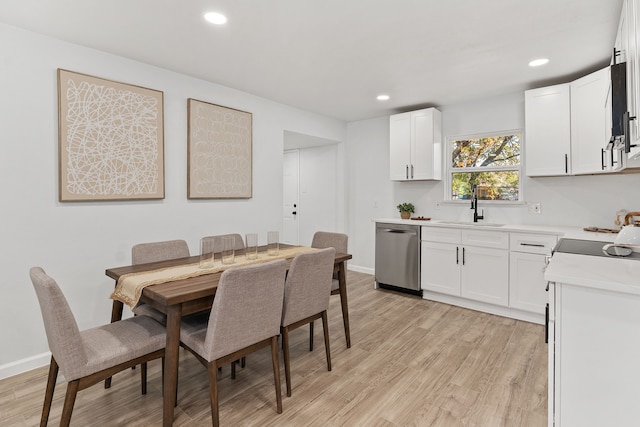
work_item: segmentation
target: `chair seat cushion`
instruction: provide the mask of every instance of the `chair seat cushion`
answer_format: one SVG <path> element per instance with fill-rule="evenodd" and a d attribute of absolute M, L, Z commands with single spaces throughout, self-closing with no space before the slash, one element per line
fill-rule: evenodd
<path fill-rule="evenodd" d="M 129 360 L 134 359 L 164 348 L 166 344 L 166 332 L 164 326 L 147 316 L 137 316 L 80 332 L 87 356 L 89 362 L 84 366 L 79 366 L 71 372 L 64 372 L 65 380 L 70 381 L 112 367 Z"/>
<path fill-rule="evenodd" d="M 204 342 L 206 337 L 209 319 L 209 313 L 205 311 L 205 313 L 193 315 L 182 319 L 180 334 L 180 341 L 196 353 L 201 355 L 204 354 Z"/>
<path fill-rule="evenodd" d="M 138 316 L 143 316 L 141 315 L 147 316 L 155 320 L 163 325 L 167 325 L 166 324 L 167 315 L 155 309 L 148 304 L 141 303 L 134 307 L 132 311 Z"/>

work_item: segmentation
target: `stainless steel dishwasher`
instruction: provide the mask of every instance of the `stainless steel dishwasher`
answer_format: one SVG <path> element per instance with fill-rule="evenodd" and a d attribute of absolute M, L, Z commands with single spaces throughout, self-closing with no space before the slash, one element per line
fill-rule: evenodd
<path fill-rule="evenodd" d="M 420 287 L 420 239 L 421 227 L 417 225 L 409 225 L 377 222 L 376 227 L 375 270 L 376 287 L 391 289 L 421 295 L 422 291 Z"/>

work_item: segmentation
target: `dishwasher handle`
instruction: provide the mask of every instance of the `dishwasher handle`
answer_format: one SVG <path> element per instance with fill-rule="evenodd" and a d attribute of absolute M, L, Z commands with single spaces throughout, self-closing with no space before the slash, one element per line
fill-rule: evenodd
<path fill-rule="evenodd" d="M 411 230 L 391 229 L 378 229 L 378 231 L 394 233 L 401 234 L 417 234 L 416 232 Z"/>

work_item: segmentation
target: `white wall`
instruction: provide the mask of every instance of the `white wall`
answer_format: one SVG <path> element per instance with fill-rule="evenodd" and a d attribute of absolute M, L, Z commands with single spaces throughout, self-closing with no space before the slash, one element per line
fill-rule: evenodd
<path fill-rule="evenodd" d="M 444 199 L 444 182 L 391 182 L 388 178 L 388 116 L 375 119 L 349 123 L 347 127 L 347 142 L 349 169 L 349 223 L 350 251 L 354 256 L 349 268 L 372 272 L 374 265 L 374 227 L 371 220 L 378 218 L 398 217 L 395 206 L 402 202 L 412 202 L 416 207 L 416 214 L 439 219 L 472 220 L 472 213 L 468 205 L 442 204 L 438 210 L 435 203 Z M 621 209 L 640 210 L 640 174 L 620 174 L 588 176 L 532 178 L 523 177 L 523 190 L 525 201 L 541 202 L 541 214 L 530 214 L 526 205 L 504 206 L 485 208 L 485 221 L 499 223 L 560 225 L 581 227 L 594 225 L 608 228 L 612 227 L 616 212 Z M 524 93 L 515 93 L 504 96 L 440 108 L 443 118 L 443 138 L 501 130 L 524 129 Z"/>
<path fill-rule="evenodd" d="M 0 80 L 2 87 L 0 101 L 0 186 L 2 197 L 0 212 L 1 270 L 3 274 L 0 303 L 0 378 L 29 366 L 25 359 L 35 357 L 33 364 L 49 361 L 37 356 L 47 352 L 47 346 L 37 301 L 28 276 L 29 267 L 39 265 L 58 281 L 67 296 L 81 329 L 109 321 L 111 304 L 108 296 L 115 283 L 103 274 L 106 268 L 129 264 L 131 247 L 134 243 L 179 238 L 186 239 L 193 254 L 197 253 L 199 237 L 206 235 L 233 232 L 257 231 L 263 244 L 268 230 L 282 228 L 282 169 L 283 135 L 285 129 L 336 141 L 345 141 L 346 125 L 342 122 L 296 109 L 232 89 L 129 60 L 0 24 Z M 164 91 L 165 123 L 165 199 L 157 201 L 58 203 L 57 130 L 57 67 Z M 190 97 L 250 112 L 253 116 L 253 198 L 246 200 L 229 200 L 187 201 L 186 196 L 186 100 Z M 345 225 L 346 212 L 344 204 L 336 203 L 335 209 L 338 226 Z"/>

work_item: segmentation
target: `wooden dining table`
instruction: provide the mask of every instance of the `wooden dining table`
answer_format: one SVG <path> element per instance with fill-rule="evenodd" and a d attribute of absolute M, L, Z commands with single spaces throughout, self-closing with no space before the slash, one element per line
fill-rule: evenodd
<path fill-rule="evenodd" d="M 150 305 L 167 316 L 166 323 L 166 345 L 164 363 L 163 404 L 163 426 L 172 426 L 174 418 L 174 406 L 176 397 L 178 370 L 181 320 L 183 316 L 204 311 L 212 307 L 213 300 L 222 272 L 217 272 L 184 279 L 175 280 L 148 286 L 143 289 L 140 302 Z M 125 274 L 138 273 L 199 262 L 199 255 L 191 257 L 144 264 L 133 265 L 106 269 L 106 275 L 116 281 Z M 338 276 L 347 346 L 350 347 L 350 333 L 349 329 L 346 282 L 346 261 L 352 258 L 351 254 L 341 253 L 336 253 L 335 257 L 334 270 Z M 113 300 L 111 321 L 114 322 L 122 319 L 123 305 L 121 301 Z M 236 251 L 236 256 L 244 256 L 244 251 Z M 215 260 L 220 263 L 220 254 L 216 253 Z M 291 263 L 293 256 L 286 259 L 289 267 Z M 266 247 L 259 247 L 259 252 L 266 252 Z M 293 246 L 281 244 L 281 249 Z M 268 262 L 269 258 L 265 256 L 264 261 Z"/>

